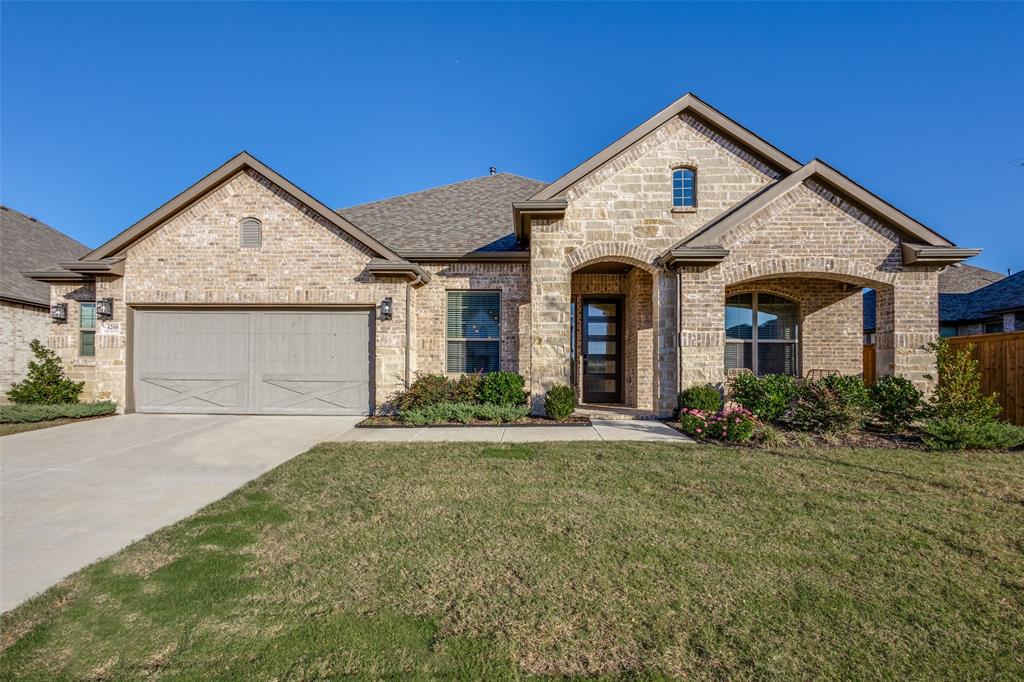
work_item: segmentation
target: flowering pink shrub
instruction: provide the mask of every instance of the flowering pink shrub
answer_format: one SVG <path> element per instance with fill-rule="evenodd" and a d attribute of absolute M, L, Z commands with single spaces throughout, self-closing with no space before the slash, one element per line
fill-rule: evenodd
<path fill-rule="evenodd" d="M 727 409 L 709 418 L 706 423 L 705 434 L 711 438 L 733 442 L 743 442 L 751 439 L 757 422 L 755 416 L 749 410 L 739 407 Z"/>
<path fill-rule="evenodd" d="M 681 431 L 689 436 L 702 438 L 706 437 L 708 418 L 708 413 L 695 409 L 681 408 L 679 419 Z"/>

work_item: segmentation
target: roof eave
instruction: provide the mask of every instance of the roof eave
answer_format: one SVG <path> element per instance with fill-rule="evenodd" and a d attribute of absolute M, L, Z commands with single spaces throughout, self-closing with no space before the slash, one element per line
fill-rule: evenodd
<path fill-rule="evenodd" d="M 409 261 L 421 262 L 525 262 L 530 260 L 530 252 L 525 250 L 518 251 L 495 251 L 457 252 L 403 251 L 401 255 Z"/>
<path fill-rule="evenodd" d="M 958 263 L 982 253 L 980 248 L 961 248 L 950 246 L 937 246 L 905 242 L 901 244 L 902 257 L 904 265 L 949 265 Z"/>
<path fill-rule="evenodd" d="M 532 199 L 524 201 L 513 202 L 513 222 L 517 241 L 528 245 L 530 236 L 531 220 L 535 218 L 563 218 L 568 205 L 567 199 Z"/>
<path fill-rule="evenodd" d="M 429 283 L 431 279 L 430 274 L 424 270 L 417 264 L 405 261 L 392 261 L 380 259 L 373 259 L 366 267 L 367 272 L 375 276 L 400 277 L 405 277 L 415 283 Z"/>
<path fill-rule="evenodd" d="M 676 247 L 669 250 L 658 259 L 658 264 L 671 269 L 691 265 L 713 265 L 721 262 L 729 255 L 729 251 L 719 246 L 711 246 L 707 247 Z"/>
<path fill-rule="evenodd" d="M 48 283 L 73 281 L 80 282 L 88 281 L 93 278 L 87 274 L 61 269 L 59 270 L 47 270 L 26 272 L 20 273 L 32 280 Z"/>

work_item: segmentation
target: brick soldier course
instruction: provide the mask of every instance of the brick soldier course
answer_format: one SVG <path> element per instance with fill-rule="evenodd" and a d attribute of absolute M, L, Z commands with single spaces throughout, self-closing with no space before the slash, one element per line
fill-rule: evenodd
<path fill-rule="evenodd" d="M 62 355 L 73 377 L 86 381 L 89 397 L 114 399 L 131 411 L 132 317 L 136 310 L 169 307 L 377 308 L 371 339 L 375 406 L 419 373 L 447 371 L 447 290 L 486 290 L 500 293 L 500 368 L 524 374 L 538 411 L 548 387 L 573 381 L 581 392 L 581 344 L 581 310 L 585 295 L 621 295 L 625 309 L 621 333 L 624 404 L 659 414 L 670 413 L 681 387 L 725 380 L 725 298 L 736 293 L 771 292 L 799 305 L 799 368 L 861 373 L 862 288 L 877 290 L 877 373 L 905 375 L 926 390 L 930 357 L 924 347 L 937 333 L 937 274 L 978 251 L 961 249 L 820 162 L 799 163 L 689 94 L 590 159 L 551 184 L 500 174 L 334 212 L 244 152 L 82 260 L 33 275 L 50 283 L 53 303 L 113 297 L 115 315 L 97 328 L 95 358 L 81 358 L 77 346 L 77 306 L 70 304 L 68 322 L 50 325 L 49 344 Z M 696 173 L 694 206 L 673 206 L 672 172 L 681 167 Z M 240 222 L 255 217 L 262 225 L 263 243 L 258 249 L 240 246 Z M 383 300 L 390 299 L 391 317 L 378 314 Z"/>

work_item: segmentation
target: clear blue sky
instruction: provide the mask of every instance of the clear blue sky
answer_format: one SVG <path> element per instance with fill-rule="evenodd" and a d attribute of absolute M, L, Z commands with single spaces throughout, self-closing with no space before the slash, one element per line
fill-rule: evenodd
<path fill-rule="evenodd" d="M 1024 266 L 1024 6 L 1011 4 L 486 4 L 118 4 L 2 4 L 2 79 L 0 175 L 3 202 L 52 224 L 91 246 L 99 245 L 244 148 L 329 205 L 344 206 L 482 175 L 489 167 L 551 181 L 689 90 L 801 161 L 819 157 L 957 243 L 987 249 L 975 263 L 1003 271 Z"/>

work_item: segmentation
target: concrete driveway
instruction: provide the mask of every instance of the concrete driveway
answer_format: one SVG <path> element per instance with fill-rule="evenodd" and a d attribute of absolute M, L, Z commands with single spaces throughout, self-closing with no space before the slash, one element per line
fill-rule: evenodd
<path fill-rule="evenodd" d="M 8 610 L 84 566 L 194 512 L 316 444 L 336 438 L 353 427 L 362 417 L 236 416 L 209 415 L 152 415 L 132 414 L 56 427 L 0 438 L 0 611 Z"/>

